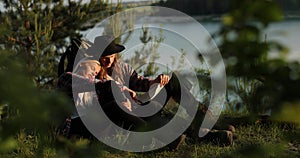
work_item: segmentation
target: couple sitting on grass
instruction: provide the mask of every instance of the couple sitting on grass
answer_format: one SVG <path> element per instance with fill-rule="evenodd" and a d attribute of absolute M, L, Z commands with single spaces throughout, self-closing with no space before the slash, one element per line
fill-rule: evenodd
<path fill-rule="evenodd" d="M 198 136 L 199 129 L 205 115 L 209 110 L 202 104 L 198 102 L 190 92 L 190 89 L 179 81 L 178 74 L 174 73 L 170 76 L 162 74 L 154 79 L 147 78 L 139 75 L 130 65 L 119 61 L 117 54 L 125 49 L 125 47 L 115 43 L 114 38 L 106 35 L 96 37 L 92 46 L 87 49 L 87 53 L 93 56 L 83 58 L 77 62 L 73 72 L 66 72 L 59 77 L 57 86 L 58 90 L 65 92 L 73 101 L 79 113 L 80 109 L 85 109 L 86 107 L 96 105 L 95 102 L 98 102 L 109 119 L 117 125 L 127 130 L 135 131 L 139 132 L 153 130 L 161 127 L 168 123 L 168 119 L 162 114 L 166 112 L 164 107 L 171 98 L 179 105 L 182 98 L 187 106 L 199 106 L 195 118 L 184 134 L 178 137 L 175 141 L 168 145 L 170 149 L 174 150 L 178 149 L 179 145 L 188 137 L 192 140 L 197 141 L 209 141 L 223 146 L 227 146 L 233 144 L 233 137 L 234 127 L 229 125 L 222 129 L 217 129 L 212 130 L 206 129 L 199 130 L 208 132 L 204 137 L 200 138 Z M 94 136 L 83 126 L 78 126 L 79 119 L 72 119 L 67 119 L 68 129 L 64 129 L 64 135 L 68 137 L 75 135 L 90 138 Z M 148 92 L 152 85 L 158 85 L 164 88 L 155 97 L 150 96 L 151 100 L 144 102 L 138 99 L 136 92 Z M 192 115 L 193 111 L 188 110 L 193 108 L 187 108 L 186 113 Z M 94 58 L 101 53 L 100 59 Z M 145 113 L 154 115 L 143 116 Z M 78 114 L 73 115 L 78 117 Z M 186 79 L 184 82 L 188 82 Z"/>

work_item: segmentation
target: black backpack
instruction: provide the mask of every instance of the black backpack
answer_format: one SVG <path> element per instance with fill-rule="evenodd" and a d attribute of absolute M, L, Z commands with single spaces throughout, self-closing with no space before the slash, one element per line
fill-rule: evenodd
<path fill-rule="evenodd" d="M 72 72 L 75 61 L 76 56 L 79 55 L 80 55 L 79 59 L 83 58 L 84 57 L 89 56 L 87 52 L 85 51 L 90 47 L 91 47 L 93 43 L 87 40 L 79 39 L 72 39 L 71 42 L 71 44 L 62 55 L 59 62 L 58 67 L 58 77 L 60 77 L 63 73 L 68 72 Z M 65 60 L 67 57 L 67 64 L 65 69 Z"/>

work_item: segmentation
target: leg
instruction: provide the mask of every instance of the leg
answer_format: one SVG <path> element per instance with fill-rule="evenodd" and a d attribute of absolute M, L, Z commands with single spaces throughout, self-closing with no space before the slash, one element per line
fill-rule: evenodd
<path fill-rule="evenodd" d="M 111 102 L 101 105 L 103 110 L 109 119 L 117 125 L 124 128 L 125 129 L 136 130 L 134 129 L 145 127 L 147 123 L 146 122 L 146 121 L 141 118 L 130 114 L 126 112 L 122 109 L 119 106 L 115 101 L 111 101 Z"/>
<path fill-rule="evenodd" d="M 117 104 L 122 102 L 126 99 L 127 99 L 123 92 L 122 92 L 120 88 L 115 82 L 111 81 L 106 81 L 108 82 L 100 83 L 100 82 L 96 84 L 96 90 L 99 102 L 103 110 L 109 119 L 117 125 L 126 129 L 134 129 L 138 127 L 146 126 L 146 122 L 141 118 L 130 114 L 130 110 L 126 112 Z"/>
<path fill-rule="evenodd" d="M 196 98 L 191 94 L 190 90 L 192 86 L 192 84 L 183 76 L 178 75 L 180 74 L 173 73 L 171 79 L 170 77 L 169 83 L 165 85 L 164 90 L 161 91 L 153 100 L 163 105 L 163 107 L 165 106 L 171 97 L 172 97 L 175 102 L 179 104 L 181 103 L 181 102 L 185 104 L 181 106 L 187 107 L 186 108 L 188 114 L 194 113 L 193 107 L 191 106 L 197 106 L 199 105 L 198 109 L 203 109 L 205 106 L 196 100 Z"/>
<path fill-rule="evenodd" d="M 196 109 L 191 107 L 192 106 L 198 106 L 196 114 L 190 126 L 187 130 L 186 133 L 187 135 L 192 137 L 193 138 L 198 138 L 198 136 L 199 130 L 206 114 L 210 114 L 209 115 L 212 120 L 215 119 L 208 109 L 205 105 L 197 101 L 196 99 L 190 92 L 191 87 L 192 87 L 190 82 L 183 77 L 180 77 L 180 81 L 178 78 L 178 74 L 173 73 L 171 78 L 169 82 L 165 87 L 166 91 L 166 94 L 161 94 L 156 98 L 155 99 L 161 101 L 163 97 L 167 98 L 165 102 L 162 104 L 165 106 L 167 102 L 171 97 L 179 104 L 181 102 L 185 104 L 187 112 L 190 116 L 190 114 L 195 111 L 191 111 L 189 110 Z M 232 136 L 224 137 L 222 136 L 227 134 L 232 135 L 233 134 L 229 132 L 235 132 L 235 128 L 231 125 L 227 125 L 219 122 L 212 128 L 216 128 L 220 130 L 220 132 L 215 130 L 214 131 L 210 131 L 207 137 L 207 138 L 211 138 L 212 136 L 216 136 L 215 139 L 222 139 L 228 138 L 227 140 L 230 142 L 228 139 L 232 138 Z M 224 129 L 228 130 L 227 133 L 226 131 L 220 129 Z M 220 135 L 218 134 L 221 133 Z"/>

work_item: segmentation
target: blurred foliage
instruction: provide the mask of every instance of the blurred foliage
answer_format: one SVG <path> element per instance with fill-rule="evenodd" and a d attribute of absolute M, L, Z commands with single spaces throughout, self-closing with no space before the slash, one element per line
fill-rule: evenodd
<path fill-rule="evenodd" d="M 5 49 L 11 49 L 11 53 L 16 55 L 22 58 L 31 78 L 37 87 L 47 88 L 51 88 L 55 87 L 55 83 L 58 60 L 60 56 L 65 50 L 71 39 L 81 37 L 80 32 L 88 29 L 92 27 L 104 17 L 112 14 L 119 10 L 108 4 L 108 1 L 101 1 L 91 0 L 90 3 L 83 3 L 82 1 L 46 0 L 4 0 L 4 10 L 0 16 L 1 24 L 6 30 L 1 31 L 0 40 L 1 46 Z"/>
<path fill-rule="evenodd" d="M 274 117 L 274 119 L 283 121 L 295 123 L 299 125 L 300 125 L 300 118 L 299 114 L 300 110 L 300 103 L 299 101 L 297 102 L 292 102 L 284 103 L 280 110 L 278 112 Z"/>
<path fill-rule="evenodd" d="M 263 31 L 268 27 L 270 23 L 279 21 L 284 17 L 280 8 L 274 1 L 251 0 L 243 1 L 231 0 L 230 11 L 222 17 L 222 21 L 223 25 L 217 35 L 220 39 L 221 43 L 219 46 L 225 63 L 227 68 L 227 75 L 233 77 L 234 82 L 230 82 L 230 88 L 242 99 L 242 103 L 246 106 L 249 112 L 256 115 L 262 113 L 271 108 L 274 110 L 279 109 L 283 102 L 293 101 L 298 99 L 297 94 L 297 89 L 300 88 L 300 80 L 299 76 L 300 70 L 300 66 L 298 62 L 291 63 L 285 60 L 284 56 L 286 55 L 287 49 L 282 45 L 274 41 L 269 41 Z M 278 58 L 270 58 L 270 52 L 277 53 Z"/>
<path fill-rule="evenodd" d="M 60 124 L 66 115 L 70 114 L 71 105 L 69 100 L 57 93 L 37 89 L 28 76 L 28 72 L 24 66 L 24 61 L 17 57 L 7 50 L 0 50 L 0 91 L 2 92 L 0 95 L 0 104 L 2 115 L 0 122 L 0 137 L 1 153 L 10 151 L 23 144 L 17 143 L 17 139 L 31 139 L 28 137 L 21 134 L 18 138 L 15 137 L 22 128 L 24 133 L 29 134 L 38 131 L 38 134 L 44 137 L 48 137 L 53 134 L 55 125 Z M 36 146 L 31 147 L 36 149 Z M 35 142 L 34 145 L 38 145 Z"/>
<path fill-rule="evenodd" d="M 259 125 L 261 122 L 261 127 L 257 128 L 253 120 L 251 120 L 252 124 L 247 124 L 247 129 L 243 130 L 241 127 L 237 127 L 240 137 L 237 142 L 238 146 L 232 152 L 224 154 L 220 157 L 294 157 L 299 156 L 299 133 L 299 123 L 299 97 L 298 90 L 300 87 L 300 66 L 299 62 L 292 62 L 284 59 L 289 50 L 279 43 L 267 39 L 267 35 L 264 32 L 268 26 L 272 23 L 281 21 L 284 17 L 282 10 L 276 1 L 248 0 L 242 1 L 234 0 L 230 0 L 229 11 L 222 16 L 222 25 L 220 31 L 213 36 L 219 40 L 219 48 L 223 57 L 226 67 L 228 79 L 228 87 L 227 91 L 232 93 L 227 94 L 227 102 L 233 97 L 240 99 L 231 109 L 245 112 L 245 108 L 252 119 L 256 120 L 258 115 L 265 114 L 268 110 L 272 110 L 271 120 L 266 119 L 258 120 Z M 239 124 L 246 123 L 245 120 L 241 120 L 237 119 Z M 270 54 L 275 53 L 276 57 Z"/>

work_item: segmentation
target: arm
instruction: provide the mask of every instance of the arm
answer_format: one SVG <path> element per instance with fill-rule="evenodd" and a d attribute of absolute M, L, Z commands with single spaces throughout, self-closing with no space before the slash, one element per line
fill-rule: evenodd
<path fill-rule="evenodd" d="M 87 79 L 82 77 L 82 76 L 71 74 L 73 73 L 64 73 L 59 77 L 57 85 L 57 90 L 61 91 L 65 93 L 69 96 L 71 97 L 73 96 L 72 91 L 74 91 L 77 93 L 91 91 L 95 90 L 94 89 L 94 85 L 96 81 L 96 80 Z"/>
<path fill-rule="evenodd" d="M 144 92 L 148 91 L 150 84 L 151 79 L 146 78 L 137 74 L 137 73 L 130 65 L 126 63 L 121 62 L 119 63 L 118 63 L 121 70 L 120 75 L 114 75 L 113 78 L 118 81 L 122 82 L 122 84 L 127 86 L 129 88 L 134 91 L 140 92 Z M 118 80 L 118 78 L 123 78 L 120 80 Z"/>
<path fill-rule="evenodd" d="M 137 74 L 137 73 L 134 69 L 133 72 L 131 74 L 129 81 L 129 88 L 135 91 L 142 92 L 147 92 L 149 89 L 151 84 L 154 83 L 154 80 L 147 78 L 144 77 Z"/>
<path fill-rule="evenodd" d="M 129 82 L 128 87 L 133 90 L 135 91 L 142 92 L 147 92 L 152 84 L 156 83 L 160 83 L 161 87 L 162 86 L 166 85 L 169 81 L 170 77 L 167 75 L 162 74 L 157 77 L 158 78 L 153 79 L 144 77 L 140 75 L 128 64 L 123 63 L 121 66 L 122 67 L 125 79 L 125 83 L 126 81 L 126 77 Z"/>
<path fill-rule="evenodd" d="M 121 89 L 121 91 L 125 91 L 129 92 L 129 93 L 133 99 L 136 99 L 136 92 L 132 90 L 125 86 L 124 85 Z"/>
<path fill-rule="evenodd" d="M 138 102 L 139 103 L 143 103 L 139 100 L 138 100 L 136 92 L 132 90 L 125 86 L 124 85 L 121 89 L 121 91 L 127 91 L 130 95 L 133 101 L 137 103 Z"/>
<path fill-rule="evenodd" d="M 105 105 L 110 102 L 113 101 L 117 102 L 120 105 L 122 105 L 130 111 L 132 111 L 131 106 L 132 105 L 130 101 L 130 99 L 128 99 L 124 93 L 124 92 L 120 89 L 124 87 L 122 86 L 113 80 L 108 80 L 108 81 L 101 83 L 100 82 L 96 84 L 96 91 L 98 96 L 99 102 L 101 105 Z"/>
<path fill-rule="evenodd" d="M 163 74 L 160 75 L 156 78 L 155 79 L 145 78 L 142 76 L 140 76 L 134 71 L 130 78 L 129 83 L 129 87 L 134 90 L 144 92 L 148 91 L 151 85 L 157 83 L 158 83 L 162 86 L 167 85 L 170 79 L 171 78 L 167 75 Z"/>

